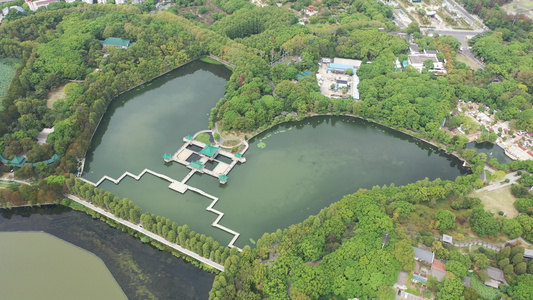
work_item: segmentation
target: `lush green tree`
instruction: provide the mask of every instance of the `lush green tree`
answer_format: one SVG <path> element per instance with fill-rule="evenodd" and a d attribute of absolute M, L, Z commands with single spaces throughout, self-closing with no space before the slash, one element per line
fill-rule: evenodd
<path fill-rule="evenodd" d="M 456 221 L 456 216 L 452 212 L 448 210 L 444 210 L 440 209 L 435 214 L 435 218 L 436 218 L 438 222 L 437 223 L 438 225 L 436 226 L 439 230 L 444 231 L 455 228 L 456 224 L 455 219 Z"/>
<path fill-rule="evenodd" d="M 500 230 L 500 226 L 495 218 L 490 213 L 485 211 L 482 209 L 478 209 L 474 211 L 471 222 L 472 224 L 472 229 L 474 233 L 482 237 L 487 235 L 490 236 L 496 236 Z"/>

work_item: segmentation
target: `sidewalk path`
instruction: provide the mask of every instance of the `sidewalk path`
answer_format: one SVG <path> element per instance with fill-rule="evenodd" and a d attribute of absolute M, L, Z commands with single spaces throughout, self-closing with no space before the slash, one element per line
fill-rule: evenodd
<path fill-rule="evenodd" d="M 213 261 L 207 258 L 201 256 L 196 253 L 181 246 L 177 244 L 172 243 L 160 236 L 148 231 L 140 226 L 119 218 L 112 214 L 90 203 L 75 196 L 70 194 L 66 194 L 65 196 L 74 201 L 113 220 L 128 227 L 137 231 L 153 239 L 180 252 L 201 262 L 219 270 L 223 272 L 224 270 L 224 266 Z"/>

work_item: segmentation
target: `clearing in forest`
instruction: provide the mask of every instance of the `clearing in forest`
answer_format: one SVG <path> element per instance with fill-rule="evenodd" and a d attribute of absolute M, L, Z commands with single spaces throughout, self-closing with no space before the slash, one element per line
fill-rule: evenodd
<path fill-rule="evenodd" d="M 496 214 L 500 211 L 504 212 L 508 218 L 513 218 L 518 215 L 518 211 L 515 208 L 513 204 L 516 198 L 512 195 L 511 190 L 511 186 L 507 186 L 491 191 L 474 192 L 469 196 L 480 198 L 486 210 L 493 212 Z"/>
<path fill-rule="evenodd" d="M 66 84 L 58 86 L 55 90 L 49 92 L 46 106 L 51 109 L 53 108 L 53 105 L 56 100 L 61 99 L 65 99 L 66 97 L 65 90 L 64 92 L 65 85 Z"/>

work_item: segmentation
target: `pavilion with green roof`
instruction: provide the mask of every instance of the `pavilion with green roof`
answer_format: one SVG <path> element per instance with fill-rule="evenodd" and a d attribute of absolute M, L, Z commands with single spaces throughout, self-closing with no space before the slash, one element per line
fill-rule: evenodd
<path fill-rule="evenodd" d="M 170 153 L 166 153 L 163 155 L 163 159 L 166 160 L 170 160 L 172 158 L 172 154 Z"/>
<path fill-rule="evenodd" d="M 227 181 L 228 180 L 228 176 L 224 174 L 222 175 L 220 175 L 219 178 L 220 183 L 225 184 Z"/>
<path fill-rule="evenodd" d="M 193 138 L 193 136 L 191 135 L 187 135 L 186 138 L 188 140 L 192 140 Z"/>
<path fill-rule="evenodd" d="M 127 40 L 119 38 L 111 37 L 109 37 L 102 41 L 101 42 L 104 48 L 111 47 L 109 46 L 114 47 L 118 49 L 127 49 L 131 44 L 130 40 Z"/>
<path fill-rule="evenodd" d="M 204 165 L 198 160 L 197 161 L 193 161 L 188 165 L 191 166 L 191 167 L 199 170 L 203 169 Z"/>
<path fill-rule="evenodd" d="M 242 156 L 242 154 L 240 153 L 236 153 L 235 156 L 237 158 L 241 158 Z"/>
<path fill-rule="evenodd" d="M 22 167 L 25 163 L 26 162 L 24 157 L 16 156 L 9 162 L 10 167 L 11 166 Z"/>
<path fill-rule="evenodd" d="M 214 158 L 218 152 L 219 150 L 219 148 L 208 144 L 199 152 L 202 154 L 207 156 L 211 158 Z"/>

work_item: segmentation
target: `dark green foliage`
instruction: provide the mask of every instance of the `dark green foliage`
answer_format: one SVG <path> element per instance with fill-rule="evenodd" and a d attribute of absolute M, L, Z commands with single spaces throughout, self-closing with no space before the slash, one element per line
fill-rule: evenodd
<path fill-rule="evenodd" d="M 476 209 L 473 214 L 471 224 L 472 222 L 472 229 L 474 233 L 480 236 L 496 236 L 500 230 L 500 226 L 495 218 L 490 213 L 485 211 L 482 209 Z"/>

